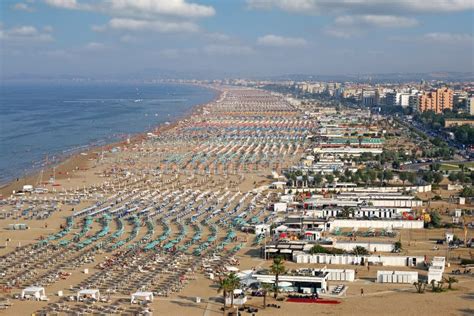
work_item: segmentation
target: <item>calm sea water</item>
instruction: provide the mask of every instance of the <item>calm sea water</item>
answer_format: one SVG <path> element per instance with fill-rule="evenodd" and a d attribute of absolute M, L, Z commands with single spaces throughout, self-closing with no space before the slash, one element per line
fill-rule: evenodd
<path fill-rule="evenodd" d="M 0 86 L 0 184 L 39 168 L 47 156 L 49 161 L 56 157 L 63 156 L 91 145 L 98 145 L 117 140 L 127 135 L 142 132 L 164 122 L 172 120 L 190 110 L 192 106 L 210 101 L 216 95 L 212 90 L 188 85 L 155 84 L 22 84 L 5 84 Z"/>

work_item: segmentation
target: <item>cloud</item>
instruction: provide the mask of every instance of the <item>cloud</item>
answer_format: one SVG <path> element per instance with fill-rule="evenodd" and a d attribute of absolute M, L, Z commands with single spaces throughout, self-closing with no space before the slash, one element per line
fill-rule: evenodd
<path fill-rule="evenodd" d="M 103 3 L 108 4 L 113 11 L 128 14 L 131 12 L 141 15 L 146 14 L 169 15 L 183 17 L 209 17 L 214 15 L 215 11 L 213 7 L 188 2 L 184 0 L 118 0 L 112 1 L 108 0 Z"/>
<path fill-rule="evenodd" d="M 137 38 L 131 35 L 127 34 L 124 35 L 120 37 L 120 42 L 125 43 L 132 43 L 137 41 Z"/>
<path fill-rule="evenodd" d="M 301 38 L 286 37 L 270 34 L 258 38 L 256 42 L 260 45 L 266 46 L 283 47 L 299 47 L 307 45 L 307 41 L 305 39 Z"/>
<path fill-rule="evenodd" d="M 152 20 L 154 21 L 136 19 L 124 18 L 113 18 L 106 25 L 100 26 L 93 26 L 92 29 L 96 31 L 104 31 L 108 29 L 114 30 L 135 31 L 149 31 L 163 33 L 190 32 L 195 32 L 199 31 L 199 26 L 193 22 L 179 21 L 168 21 Z"/>
<path fill-rule="evenodd" d="M 255 52 L 253 48 L 245 45 L 230 44 L 228 45 L 208 45 L 203 48 L 203 50 L 206 54 L 213 55 L 249 55 L 254 53 Z"/>
<path fill-rule="evenodd" d="M 43 29 L 44 32 L 49 33 L 53 32 L 53 27 L 48 25 L 49 26 L 44 26 Z"/>
<path fill-rule="evenodd" d="M 359 36 L 363 33 L 361 30 L 357 29 L 347 29 L 339 28 L 332 26 L 330 26 L 326 28 L 325 27 L 324 31 L 327 35 L 339 38 L 343 38 L 347 39 L 352 37 Z"/>
<path fill-rule="evenodd" d="M 158 56 L 171 59 L 175 59 L 181 56 L 182 52 L 180 50 L 176 49 L 163 49 L 158 52 Z"/>
<path fill-rule="evenodd" d="M 190 32 L 195 32 L 199 31 L 199 26 L 195 23 L 195 19 L 199 18 L 208 17 L 215 15 L 215 9 L 211 6 L 193 3 L 186 0 L 97 0 L 93 1 L 77 0 L 43 0 L 49 5 L 55 7 L 64 9 L 90 11 L 108 15 L 112 17 L 106 25 L 92 25 L 91 30 L 98 32 L 109 30 L 140 31 L 149 31 L 165 33 Z"/>
<path fill-rule="evenodd" d="M 84 9 L 88 7 L 89 6 L 83 5 L 85 6 L 78 4 L 79 3 L 75 0 L 44 0 L 46 4 L 56 7 L 66 9 Z"/>
<path fill-rule="evenodd" d="M 232 38 L 231 37 L 225 34 L 219 33 L 207 33 L 206 32 L 205 37 L 210 40 L 223 41 L 228 41 Z"/>
<path fill-rule="evenodd" d="M 13 10 L 29 12 L 33 12 L 35 10 L 26 3 L 20 3 L 22 2 L 12 5 L 11 7 Z"/>
<path fill-rule="evenodd" d="M 292 13 L 307 14 L 333 14 L 337 15 L 346 14 L 368 14 L 383 15 L 389 12 L 393 14 L 430 13 L 436 12 L 440 13 L 470 10 L 474 9 L 474 1 L 470 0 L 399 0 L 395 1 L 373 0 L 247 0 L 247 4 L 250 9 L 262 9 L 266 10 L 273 9 L 277 9 Z"/>
<path fill-rule="evenodd" d="M 84 47 L 85 50 L 90 51 L 98 51 L 102 50 L 106 47 L 103 43 L 93 42 L 88 42 Z"/>
<path fill-rule="evenodd" d="M 473 44 L 474 40 L 474 36 L 472 34 L 462 33 L 458 33 L 438 32 L 434 32 L 432 33 L 428 33 L 423 35 L 423 39 L 427 41 L 434 42 L 450 43 L 454 43 L 455 42 L 460 43 L 464 42 L 468 44 Z"/>
<path fill-rule="evenodd" d="M 0 26 L 0 40 L 11 43 L 21 44 L 26 43 L 33 43 L 50 42 L 54 41 L 54 40 L 51 34 L 52 28 L 45 27 L 44 31 L 40 31 L 33 26 L 25 25 L 8 29 L 4 29 Z"/>
<path fill-rule="evenodd" d="M 386 28 L 403 27 L 412 27 L 418 25 L 417 19 L 398 16 L 386 15 L 359 15 L 351 16 L 345 15 L 347 16 L 340 16 L 335 19 L 334 24 L 340 27 L 382 27 Z"/>
<path fill-rule="evenodd" d="M 343 38 L 348 38 L 361 35 L 367 31 L 374 28 L 406 28 L 418 25 L 418 21 L 413 18 L 399 16 L 385 15 L 343 15 L 335 18 L 333 24 L 325 28 L 325 33 L 331 36 Z"/>
<path fill-rule="evenodd" d="M 185 0 L 103 0 L 85 3 L 77 0 L 44 0 L 48 5 L 59 8 L 66 9 L 72 9 L 96 11 L 114 16 L 129 17 L 135 17 L 150 18 L 162 15 L 169 16 L 191 18 L 196 18 L 209 17 L 215 15 L 215 9 L 211 6 L 202 5 L 194 3 L 190 3 Z"/>

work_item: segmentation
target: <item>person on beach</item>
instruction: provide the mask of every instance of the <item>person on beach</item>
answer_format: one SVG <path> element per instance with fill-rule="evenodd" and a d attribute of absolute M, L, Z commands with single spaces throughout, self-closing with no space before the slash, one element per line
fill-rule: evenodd
<path fill-rule="evenodd" d="M 361 296 L 364 296 L 364 290 L 362 287 L 360 291 L 361 292 Z"/>

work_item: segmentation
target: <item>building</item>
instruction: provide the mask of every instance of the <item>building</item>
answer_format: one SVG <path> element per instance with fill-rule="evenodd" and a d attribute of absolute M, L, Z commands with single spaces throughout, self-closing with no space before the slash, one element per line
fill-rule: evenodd
<path fill-rule="evenodd" d="M 408 106 L 414 111 L 419 111 L 420 97 L 423 94 L 421 93 L 415 93 L 417 94 L 410 95 L 409 98 L 409 104 Z"/>
<path fill-rule="evenodd" d="M 400 94 L 396 92 L 387 92 L 385 98 L 385 104 L 388 106 L 397 106 L 399 101 L 399 96 Z"/>
<path fill-rule="evenodd" d="M 429 92 L 425 92 L 420 96 L 419 103 L 419 111 L 423 112 L 432 110 L 436 113 L 442 113 L 444 110 L 453 108 L 453 90 L 446 88 L 441 88 Z"/>
<path fill-rule="evenodd" d="M 446 119 L 445 122 L 445 128 L 449 128 L 454 126 L 458 126 L 467 125 L 474 126 L 474 120 L 470 119 Z"/>
<path fill-rule="evenodd" d="M 399 105 L 405 108 L 409 106 L 409 101 L 411 94 L 409 93 L 400 93 L 399 100 Z"/>
<path fill-rule="evenodd" d="M 285 274 L 279 275 L 279 283 L 287 282 L 290 286 L 294 292 L 302 293 L 306 294 L 326 292 L 328 291 L 328 287 L 327 282 L 331 273 L 325 269 L 315 270 L 317 269 L 311 269 L 307 273 L 291 274 Z M 275 283 L 275 275 L 269 274 L 265 274 L 269 272 L 261 271 L 257 271 L 256 273 L 252 274 L 252 278 L 256 279 L 258 282 L 265 283 Z"/>
<path fill-rule="evenodd" d="M 371 107 L 375 105 L 376 105 L 376 96 L 375 91 L 363 91 L 362 94 L 362 105 L 364 106 Z"/>
<path fill-rule="evenodd" d="M 470 114 L 470 115 L 474 115 L 474 96 L 472 96 L 466 99 L 466 112 Z"/>

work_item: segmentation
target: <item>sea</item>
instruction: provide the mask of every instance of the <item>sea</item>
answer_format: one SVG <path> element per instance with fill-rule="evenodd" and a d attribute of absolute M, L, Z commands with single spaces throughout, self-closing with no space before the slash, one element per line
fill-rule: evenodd
<path fill-rule="evenodd" d="M 67 156 L 93 146 L 98 146 L 120 140 L 151 129 L 166 122 L 171 122 L 191 110 L 193 106 L 211 101 L 215 96 L 215 91 L 199 86 L 179 84 L 93 83 L 20 83 L 0 84 L 0 184 L 4 184 L 16 178 L 41 169 L 45 163 L 51 164 Z"/>

